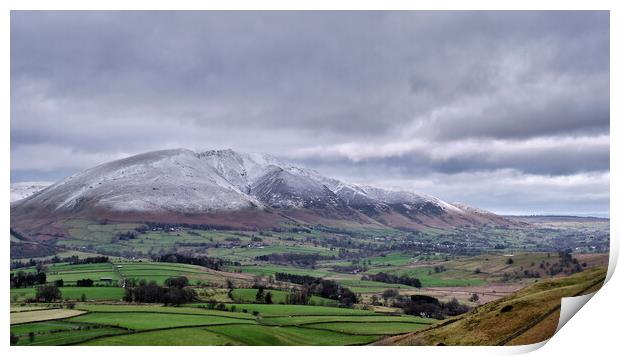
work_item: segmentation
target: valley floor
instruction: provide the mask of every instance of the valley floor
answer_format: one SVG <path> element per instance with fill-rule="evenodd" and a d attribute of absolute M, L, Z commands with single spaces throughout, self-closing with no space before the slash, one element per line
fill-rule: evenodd
<path fill-rule="evenodd" d="M 70 235 L 36 244 L 12 233 L 11 248 L 19 253 L 11 260 L 11 344 L 16 346 L 39 345 L 402 345 L 465 344 L 469 345 L 526 344 L 549 338 L 557 326 L 559 298 L 597 290 L 608 266 L 609 221 L 533 221 L 533 228 L 519 230 L 488 227 L 465 231 L 427 230 L 423 234 L 385 229 L 333 229 L 322 226 L 284 226 L 277 229 L 261 231 L 220 230 L 200 226 L 116 223 L 79 220 L 58 222 Z M 193 297 L 177 303 L 183 306 L 164 306 L 161 299 L 136 302 L 134 288 L 147 285 L 168 293 L 192 293 Z M 172 290 L 170 283 L 181 277 L 186 283 L 177 290 Z M 57 293 L 46 300 L 41 291 L 45 285 Z"/>

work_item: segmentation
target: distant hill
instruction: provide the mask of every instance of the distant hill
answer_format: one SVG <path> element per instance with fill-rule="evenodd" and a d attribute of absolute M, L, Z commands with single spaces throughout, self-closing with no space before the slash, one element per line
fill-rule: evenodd
<path fill-rule="evenodd" d="M 606 268 L 594 268 L 566 277 L 547 279 L 533 284 L 507 297 L 488 303 L 460 316 L 449 319 L 425 330 L 409 334 L 392 337 L 379 341 L 377 345 L 518 345 L 538 343 L 552 337 L 558 325 L 561 302 L 561 298 L 587 294 L 597 291 L 601 287 L 606 275 Z"/>
<path fill-rule="evenodd" d="M 519 221 L 530 223 L 536 223 L 559 222 L 608 222 L 609 218 L 586 216 L 555 215 L 527 215 L 523 216 L 513 215 L 504 215 L 504 217 L 514 220 Z"/>

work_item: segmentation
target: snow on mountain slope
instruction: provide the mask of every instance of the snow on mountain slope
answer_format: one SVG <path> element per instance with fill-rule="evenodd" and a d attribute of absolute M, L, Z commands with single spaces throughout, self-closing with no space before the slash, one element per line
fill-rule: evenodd
<path fill-rule="evenodd" d="M 203 162 L 194 152 L 182 149 L 151 152 L 104 164 L 74 175 L 23 201 L 23 206 L 43 206 L 53 210 L 73 210 L 91 206 L 119 211 L 160 211 L 199 212 L 240 209 L 255 206 L 263 206 L 260 202 L 244 193 L 217 173 L 213 167 Z"/>
<path fill-rule="evenodd" d="M 289 170 L 293 168 L 291 166 L 270 155 L 262 154 L 239 153 L 229 149 L 224 150 L 214 150 L 202 152 L 197 154 L 199 158 L 214 168 L 217 173 L 240 190 L 246 193 L 250 191 L 252 184 L 269 170 L 270 166 L 274 166 Z"/>
<path fill-rule="evenodd" d="M 477 208 L 458 202 L 451 202 L 450 204 L 460 209 L 465 212 L 471 213 L 479 215 L 486 215 L 491 214 L 495 215 L 495 214 L 489 211 L 482 209 Z"/>
<path fill-rule="evenodd" d="M 378 188 L 366 185 L 358 186 L 359 190 L 364 193 L 369 197 L 374 199 L 380 201 L 390 204 L 413 203 L 421 202 L 427 199 L 418 194 L 410 192 Z"/>
<path fill-rule="evenodd" d="M 330 206 L 334 207 L 340 204 L 337 196 L 323 184 L 306 176 L 292 173 L 280 167 L 272 165 L 262 177 L 258 178 L 252 188 L 251 194 L 255 196 L 261 201 L 273 207 L 280 208 L 304 208 L 313 207 L 318 208 Z"/>
<path fill-rule="evenodd" d="M 11 212 L 17 217 L 42 210 L 40 215 L 58 212 L 77 214 L 90 209 L 117 212 L 171 212 L 185 214 L 207 214 L 235 211 L 263 211 L 273 219 L 272 209 L 304 209 L 303 217 L 318 223 L 310 214 L 334 221 L 345 219 L 413 228 L 424 226 L 448 226 L 462 224 L 506 223 L 496 215 L 449 204 L 437 198 L 411 192 L 385 189 L 364 185 L 351 184 L 332 178 L 323 176 L 314 170 L 295 166 L 268 155 L 243 153 L 227 150 L 215 150 L 198 153 L 183 149 L 150 152 L 107 163 L 76 174 L 14 204 Z"/>
<path fill-rule="evenodd" d="M 359 189 L 372 199 L 389 204 L 399 204 L 408 209 L 414 209 L 413 206 L 430 205 L 435 206 L 443 211 L 458 214 L 464 214 L 465 212 L 458 207 L 441 200 L 435 197 L 408 191 L 385 189 L 365 185 L 363 186 L 359 186 Z"/>
<path fill-rule="evenodd" d="M 40 191 L 53 184 L 52 182 L 20 182 L 11 184 L 10 191 L 10 201 L 13 202 L 26 198 Z"/>

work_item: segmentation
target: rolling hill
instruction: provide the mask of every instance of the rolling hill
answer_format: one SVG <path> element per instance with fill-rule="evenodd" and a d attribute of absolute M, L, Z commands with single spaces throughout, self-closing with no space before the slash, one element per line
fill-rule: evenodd
<path fill-rule="evenodd" d="M 561 298 L 588 294 L 596 291 L 601 287 L 606 275 L 606 268 L 594 268 L 566 277 L 553 278 L 539 281 L 504 298 L 488 303 L 460 316 L 449 319 L 430 328 L 417 332 L 381 340 L 377 345 L 520 345 L 537 343 L 548 339 L 553 336 L 558 324 L 561 302 Z"/>

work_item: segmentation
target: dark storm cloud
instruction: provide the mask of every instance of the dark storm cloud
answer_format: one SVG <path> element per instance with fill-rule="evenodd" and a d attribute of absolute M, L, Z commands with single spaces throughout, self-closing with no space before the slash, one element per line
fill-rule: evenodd
<path fill-rule="evenodd" d="M 12 175 L 16 181 L 39 174 L 56 180 L 58 172 L 82 169 L 104 161 L 154 149 L 184 147 L 196 150 L 229 147 L 240 150 L 269 152 L 322 168 L 337 176 L 347 176 L 346 167 L 384 167 L 400 171 L 405 179 L 435 174 L 470 174 L 508 169 L 525 174 L 562 176 L 609 171 L 609 13 L 603 12 L 119 12 L 11 12 L 11 137 Z M 365 176 L 376 176 L 376 184 L 386 180 L 368 168 Z"/>

